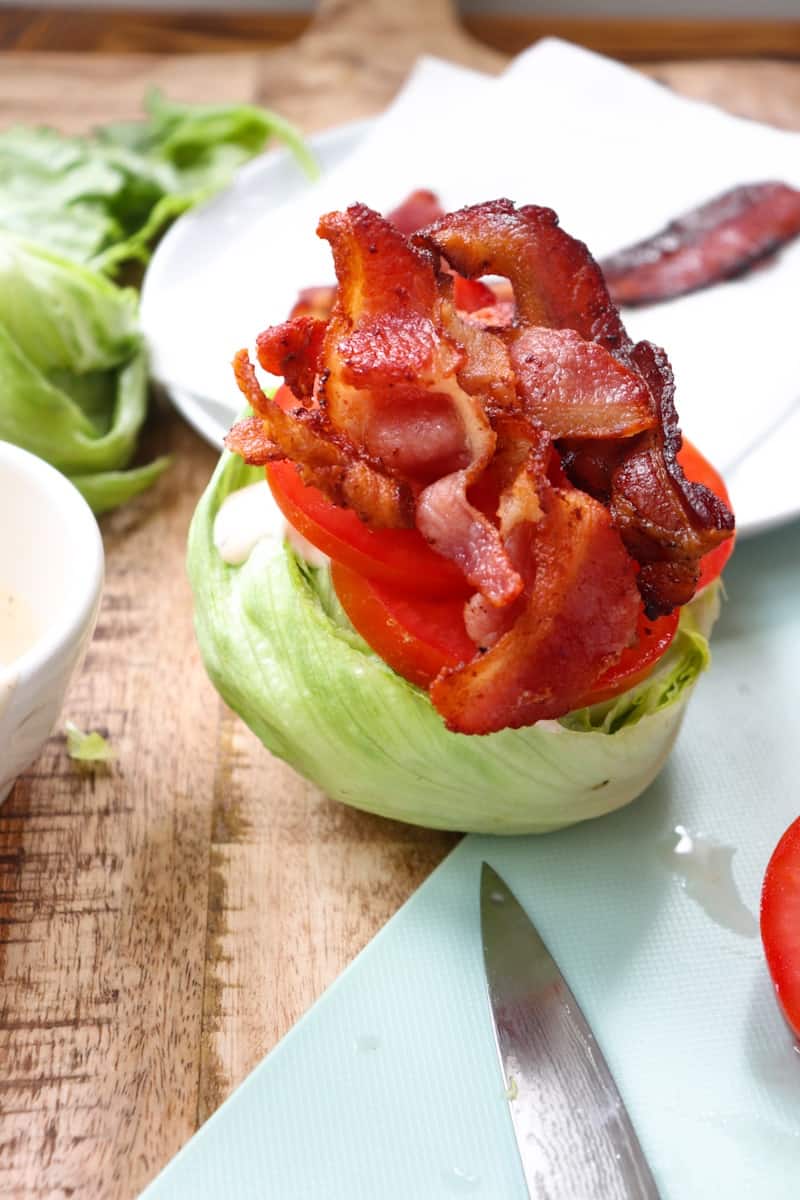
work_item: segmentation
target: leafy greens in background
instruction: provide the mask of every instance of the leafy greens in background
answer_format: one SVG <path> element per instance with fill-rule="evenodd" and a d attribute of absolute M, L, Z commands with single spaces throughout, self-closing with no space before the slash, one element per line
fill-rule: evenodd
<path fill-rule="evenodd" d="M 153 240 L 170 220 L 226 185 L 237 168 L 262 150 L 272 135 L 284 142 L 311 176 L 315 170 L 313 159 L 296 131 L 277 115 L 249 105 L 202 106 L 173 103 L 154 90 L 145 99 L 146 119 L 103 126 L 90 137 L 66 137 L 49 128 L 14 127 L 0 135 L 0 228 L 18 233 L 74 260 L 112 275 L 126 259 L 147 260 Z"/>
<path fill-rule="evenodd" d="M 167 464 L 165 459 L 127 470 L 147 409 L 147 369 L 145 348 L 137 324 L 137 293 L 110 280 L 126 261 L 147 262 L 154 241 L 172 219 L 227 184 L 238 167 L 263 149 L 271 134 L 280 137 L 310 176 L 316 167 L 300 136 L 279 116 L 251 106 L 197 106 L 172 103 L 154 91 L 145 99 L 146 120 L 107 125 L 88 137 L 68 137 L 46 128 L 15 127 L 0 134 L 0 436 L 44 457 L 70 477 L 97 513 L 113 508 L 151 485 Z"/>

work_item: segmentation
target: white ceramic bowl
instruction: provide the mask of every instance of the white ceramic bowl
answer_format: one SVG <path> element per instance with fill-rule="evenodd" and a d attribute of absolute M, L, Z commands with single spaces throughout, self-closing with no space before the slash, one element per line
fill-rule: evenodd
<path fill-rule="evenodd" d="M 59 717 L 68 683 L 88 646 L 97 617 L 103 584 L 104 558 L 100 532 L 91 510 L 73 485 L 46 462 L 15 446 L 0 440 L 0 594 L 11 593 L 30 611 L 36 635 L 26 650 L 0 666 L 0 803 L 4 800 L 17 776 L 36 758 Z"/>

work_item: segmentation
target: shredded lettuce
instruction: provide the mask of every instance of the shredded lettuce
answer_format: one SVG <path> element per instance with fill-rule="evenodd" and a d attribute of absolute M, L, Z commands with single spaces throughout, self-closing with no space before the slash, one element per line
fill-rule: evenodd
<path fill-rule="evenodd" d="M 224 563 L 213 544 L 213 522 L 225 496 L 259 478 L 259 473 L 226 453 L 196 510 L 189 537 L 188 567 L 194 595 L 196 632 L 207 671 L 223 697 L 269 748 L 336 799 L 376 813 L 426 826 L 503 834 L 545 832 L 608 812 L 636 798 L 658 773 L 672 747 L 695 682 L 709 661 L 707 638 L 718 607 L 718 587 L 712 585 L 685 610 L 677 637 L 650 678 L 614 701 L 523 729 L 472 737 L 448 732 L 426 693 L 395 674 L 355 632 L 337 602 L 327 568 L 311 568 L 284 545 L 263 540 L 240 567 Z"/>

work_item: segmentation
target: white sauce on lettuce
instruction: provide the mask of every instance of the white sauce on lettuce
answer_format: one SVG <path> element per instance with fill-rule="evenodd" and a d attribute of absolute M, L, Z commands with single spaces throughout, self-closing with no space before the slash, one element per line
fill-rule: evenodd
<path fill-rule="evenodd" d="M 314 567 L 326 565 L 329 560 L 286 521 L 274 500 L 266 481 L 261 481 L 227 495 L 216 515 L 213 533 L 214 544 L 223 561 L 232 566 L 239 566 L 248 559 L 255 546 L 264 539 L 279 544 L 287 539 L 296 554 Z"/>
<path fill-rule="evenodd" d="M 39 632 L 33 612 L 23 599 L 16 593 L 0 587 L 0 666 L 8 665 L 30 649 L 36 641 Z"/>

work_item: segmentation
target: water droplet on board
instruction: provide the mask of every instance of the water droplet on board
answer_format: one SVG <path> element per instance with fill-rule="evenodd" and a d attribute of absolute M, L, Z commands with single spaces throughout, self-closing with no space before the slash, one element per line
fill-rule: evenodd
<path fill-rule="evenodd" d="M 490 895 L 490 900 L 494 903 L 499 905 L 504 903 L 506 898 L 504 893 L 497 891 L 493 891 Z"/>
<path fill-rule="evenodd" d="M 480 1177 L 462 1168 L 455 1166 L 444 1171 L 444 1179 L 451 1191 L 461 1194 L 474 1192 L 480 1184 Z"/>
<path fill-rule="evenodd" d="M 676 825 L 672 833 L 662 846 L 661 856 L 686 892 L 718 924 L 744 937 L 757 937 L 758 925 L 756 918 L 743 902 L 733 876 L 732 864 L 735 848 L 715 841 L 702 833 L 692 834 L 682 825 Z"/>
<path fill-rule="evenodd" d="M 365 1034 L 357 1037 L 354 1043 L 356 1053 L 367 1054 L 373 1053 L 380 1048 L 380 1039 L 375 1035 Z"/>

